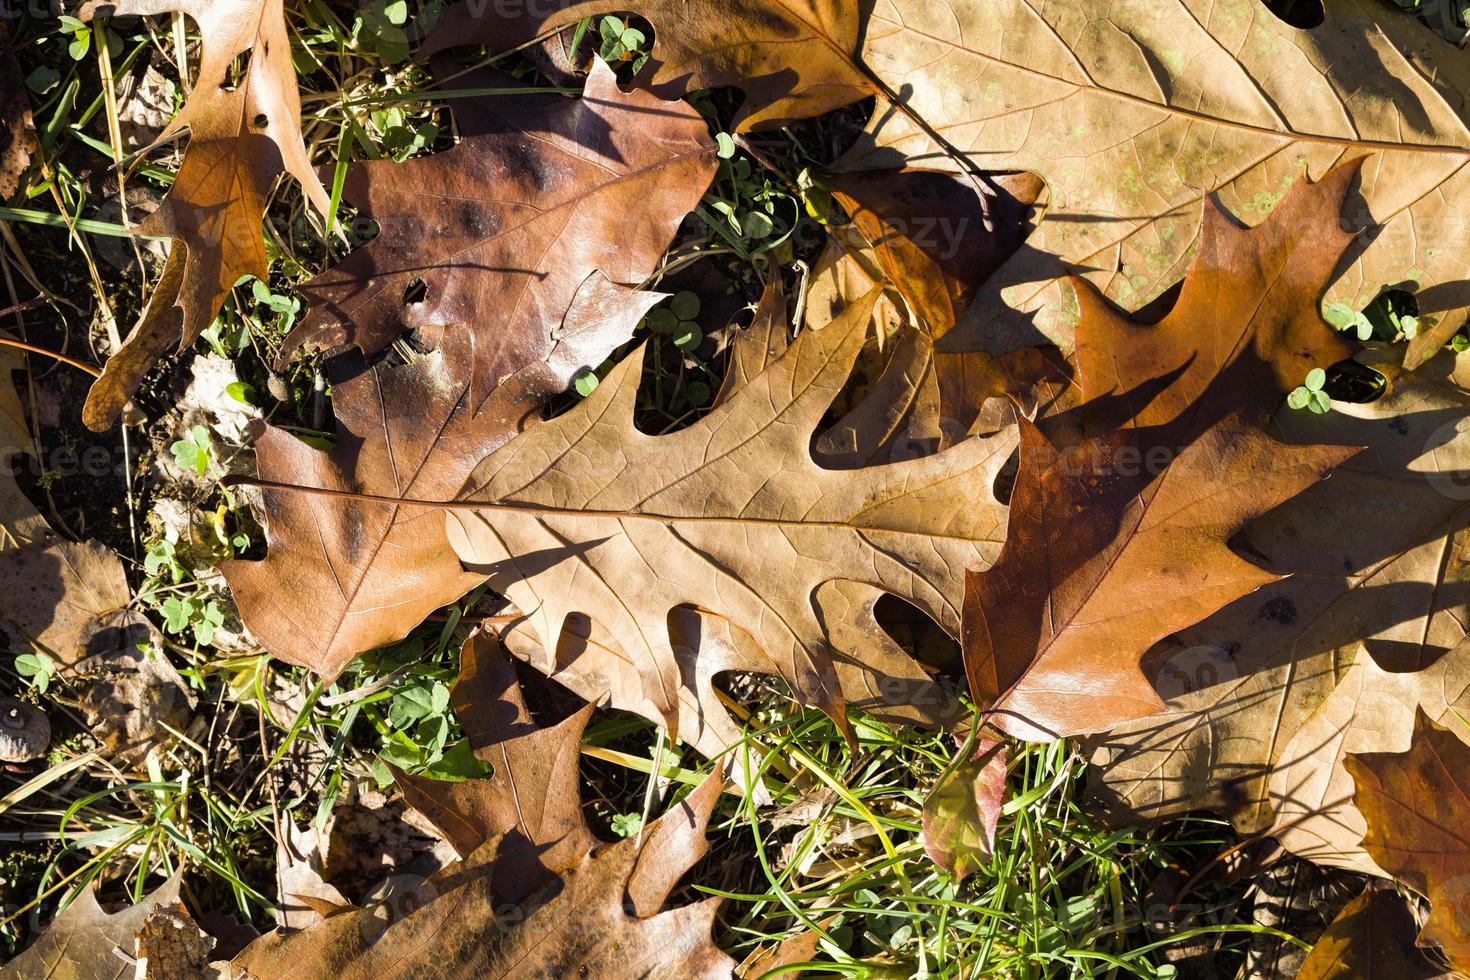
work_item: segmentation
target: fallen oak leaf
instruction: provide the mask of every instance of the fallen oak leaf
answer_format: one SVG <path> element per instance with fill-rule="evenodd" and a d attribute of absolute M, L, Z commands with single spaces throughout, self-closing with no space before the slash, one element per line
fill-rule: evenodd
<path fill-rule="evenodd" d="M 635 81 L 665 98 L 682 98 L 700 89 L 733 85 L 746 92 L 746 102 L 735 125 L 741 130 L 781 127 L 796 120 L 818 116 L 875 94 L 877 90 L 855 60 L 861 30 L 857 0 L 718 0 L 693 6 L 684 0 L 649 0 L 638 8 L 655 26 L 655 41 L 646 64 Z M 497 52 L 512 50 L 589 17 L 624 11 L 615 0 L 557 0 L 490 12 L 482 0 L 465 0 L 448 8 L 418 54 L 421 58 L 460 44 L 489 45 Z"/>
<path fill-rule="evenodd" d="M 392 767 L 394 777 L 408 803 L 430 820 L 461 856 L 467 858 L 488 839 L 500 838 L 496 859 L 499 873 L 493 885 L 497 902 L 517 904 L 554 879 L 556 870 L 574 863 L 600 843 L 586 826 L 576 803 L 580 787 L 579 762 L 582 737 L 593 708 L 591 704 L 554 726 L 543 728 L 531 717 L 512 664 L 493 635 L 481 632 L 469 638 L 462 648 L 459 678 L 451 691 L 451 703 L 476 757 L 492 766 L 492 776 L 449 782 L 408 774 Z"/>
<path fill-rule="evenodd" d="M 1432 722 L 1451 725 L 1470 708 L 1470 640 L 1465 640 L 1421 671 L 1395 672 L 1382 669 L 1367 652 L 1361 652 L 1325 701 L 1288 740 L 1269 779 L 1268 789 L 1276 823 L 1274 835 L 1281 844 L 1304 859 L 1369 875 L 1385 875 L 1363 849 L 1365 817 L 1354 805 L 1354 782 L 1345 764 L 1348 757 L 1370 753 L 1402 752 L 1409 750 L 1416 716 L 1422 715 Z"/>
<path fill-rule="evenodd" d="M 131 907 L 113 914 L 105 913 L 98 903 L 94 887 L 85 887 L 27 950 L 0 967 L 0 980 L 31 980 L 39 976 L 52 980 L 122 980 L 133 977 L 133 964 L 116 953 L 120 950 L 131 957 L 134 947 L 134 938 L 155 908 L 178 902 L 182 875 L 176 874 Z"/>
<path fill-rule="evenodd" d="M 108 428 L 167 345 L 177 340 L 181 349 L 194 341 L 217 314 L 230 289 L 242 276 L 269 277 L 261 226 L 271 185 L 282 171 L 297 179 L 311 204 L 324 216 L 329 210 L 329 197 L 312 170 L 301 134 L 300 102 L 282 0 L 87 0 L 76 13 L 84 21 L 100 16 L 147 16 L 176 11 L 195 19 L 203 39 L 203 55 L 189 100 L 146 152 L 188 129 L 189 142 L 182 165 L 164 202 L 139 226 L 139 234 L 171 237 L 173 252 L 143 318 L 122 347 L 127 354 L 90 393 L 83 420 L 96 431 Z M 245 60 L 238 80 L 230 77 L 238 59 Z"/>
<path fill-rule="evenodd" d="M 969 440 L 934 456 L 848 471 L 823 468 L 810 455 L 811 434 L 858 354 L 875 292 L 823 329 L 804 331 L 792 346 L 695 424 L 667 436 L 647 437 L 632 426 L 641 357 L 627 357 L 589 398 L 567 414 L 524 433 L 481 464 L 455 507 L 447 508 L 452 542 L 467 566 L 481 571 L 529 617 L 542 644 L 553 650 L 570 616 L 588 615 L 624 646 L 670 731 L 677 731 L 679 670 L 666 620 L 671 610 L 688 604 L 717 613 L 747 630 L 800 699 L 817 704 L 843 725 L 843 702 L 832 664 L 831 626 L 820 618 L 812 596 L 826 582 L 850 581 L 904 598 L 953 634 L 957 632 L 963 568 L 988 565 L 1005 515 L 991 488 L 1011 442 L 1007 436 Z"/>
<path fill-rule="evenodd" d="M 255 440 L 260 475 L 267 480 L 298 480 L 308 473 L 314 485 L 391 496 L 445 498 L 458 492 L 478 461 L 529 424 L 545 400 L 566 387 L 578 371 L 595 366 L 630 337 L 637 322 L 664 294 L 625 289 L 594 273 L 579 287 L 555 332 L 540 332 L 532 321 L 504 325 L 503 338 L 519 335 L 520 344 L 502 343 L 500 360 L 488 363 L 476 357 L 478 335 L 466 330 L 450 331 L 439 348 L 405 365 L 369 364 L 352 350 L 327 362 L 340 438 L 331 451 L 321 452 L 282 429 L 258 425 Z M 451 548 L 439 515 L 389 504 L 313 500 L 278 491 L 265 490 L 267 557 L 258 561 L 230 561 L 221 565 L 243 621 L 275 656 L 333 678 L 360 652 L 401 639 L 428 614 L 473 589 L 484 577 L 465 570 Z M 477 405 L 472 399 L 472 373 L 478 365 L 498 382 Z"/>
<path fill-rule="evenodd" d="M 731 978 L 735 964 L 709 940 L 719 898 L 661 911 L 677 881 L 703 853 L 703 835 L 724 779 L 718 770 L 649 827 L 642 840 L 630 838 L 582 854 L 537 891 L 518 903 L 498 902 L 497 886 L 515 885 L 502 879 L 521 866 L 518 859 L 500 865 L 501 838 L 490 838 L 461 861 L 432 876 L 410 900 L 388 909 L 349 910 L 296 933 L 273 932 L 254 942 L 235 958 L 233 965 L 259 977 L 358 980 L 428 976 L 524 977 L 529 976 L 635 976 L 653 978 Z"/>
<path fill-rule="evenodd" d="M 1279 577 L 1234 554 L 1226 542 L 1249 521 L 1301 492 L 1358 451 L 1348 447 L 1283 445 L 1237 417 L 1229 417 L 1179 449 L 1136 429 L 1059 451 L 1034 424 L 1022 419 L 1020 469 L 1012 496 L 1007 536 L 1000 556 L 990 568 L 967 574 L 963 643 L 971 694 L 984 707 L 992 724 L 1015 737 L 1042 740 L 1100 731 L 1158 712 L 1164 705 L 1139 664 L 1155 643 Z"/>
<path fill-rule="evenodd" d="M 456 502 L 385 497 L 324 488 L 229 477 L 225 483 L 445 511 L 451 542 L 468 568 L 483 574 L 527 616 L 541 646 L 555 651 L 569 625 L 590 618 L 623 648 L 623 659 L 639 671 L 644 694 L 670 731 L 679 731 L 680 671 L 667 616 L 677 608 L 693 605 L 741 625 L 799 697 L 821 706 L 844 726 L 843 701 L 833 665 L 834 632 L 849 625 L 826 623 L 814 599 L 821 587 L 849 581 L 870 590 L 857 611 L 880 591 L 903 598 L 953 636 L 958 633 L 964 567 L 984 567 L 996 551 L 1006 512 L 992 490 L 1014 440 L 1010 433 L 972 438 L 933 456 L 852 470 L 826 469 L 810 456 L 811 435 L 855 359 L 876 292 L 823 329 L 805 331 L 791 347 L 697 423 L 657 438 L 639 433 L 632 422 L 641 357 L 626 358 L 590 396 L 565 415 L 533 427 L 486 459 Z M 769 473 L 771 459 L 785 461 L 781 472 Z"/>
<path fill-rule="evenodd" d="M 1391 889 L 1370 883 L 1361 894 L 1347 904 L 1317 941 L 1297 974 L 1297 980 L 1431 980 L 1445 976 L 1414 944 L 1415 920 L 1405 898 Z"/>
<path fill-rule="evenodd" d="M 1470 788 L 1465 777 L 1470 771 L 1470 749 L 1456 732 L 1433 723 L 1420 712 L 1415 719 L 1411 744 L 1406 752 L 1352 754 L 1345 761 L 1356 785 L 1356 804 L 1368 821 L 1364 846 L 1380 866 L 1430 901 L 1430 915 L 1419 937 L 1420 945 L 1438 944 L 1453 968 L 1461 973 L 1470 968 L 1470 935 L 1460 911 L 1470 884 Z"/>
<path fill-rule="evenodd" d="M 956 350 L 1032 344 L 1040 334 L 1067 348 L 1077 316 L 1056 278 L 1070 269 L 1084 275 L 1114 302 L 1136 310 L 1164 292 L 1179 276 L 1196 235 L 1200 203 L 1213 193 L 1235 214 L 1268 213 L 1303 168 L 1317 177 L 1360 155 L 1375 154 L 1361 181 L 1362 206 L 1348 215 L 1353 227 L 1381 226 L 1374 238 L 1359 242 L 1325 297 L 1361 310 L 1383 289 L 1414 283 L 1427 315 L 1447 325 L 1463 321 L 1470 294 L 1459 256 L 1470 232 L 1458 202 L 1470 188 L 1470 66 L 1464 56 L 1410 17 L 1388 16 L 1367 0 L 1325 0 L 1326 23 L 1308 31 L 1280 22 L 1257 0 L 1183 0 L 1096 10 L 1084 3 L 1051 4 L 1041 10 L 1023 0 L 941 3 L 928 0 L 870 0 L 861 59 L 909 111 L 879 113 L 867 134 L 836 168 L 853 172 L 909 165 L 936 169 L 1032 172 L 1048 184 L 1048 207 L 1026 247 L 997 274 L 995 301 L 974 304 L 947 342 Z M 981 80 L 957 88 L 953 78 Z"/>
<path fill-rule="evenodd" d="M 688 104 L 665 102 L 644 92 L 621 93 L 611 68 L 596 61 L 579 99 L 527 95 L 476 106 L 476 130 L 448 151 L 403 162 L 371 161 L 349 170 L 343 196 L 382 229 L 376 238 L 301 288 L 314 307 L 286 339 L 284 349 L 326 350 L 348 344 L 371 356 L 403 333 L 416 329 L 431 348 L 450 330 L 475 332 L 471 409 L 476 411 L 500 378 L 520 365 L 546 356 L 588 278 L 598 274 L 613 285 L 636 286 L 652 273 L 682 220 L 699 200 L 716 168 L 715 145 L 701 116 Z"/>

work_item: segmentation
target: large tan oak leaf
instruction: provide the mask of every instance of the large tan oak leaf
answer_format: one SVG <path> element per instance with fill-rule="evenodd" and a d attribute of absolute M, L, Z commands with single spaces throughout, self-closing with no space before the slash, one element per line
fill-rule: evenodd
<path fill-rule="evenodd" d="M 851 582 L 826 582 L 813 598 L 829 631 L 838 683 L 845 702 L 887 723 L 937 725 L 953 719 L 961 706 L 877 621 L 880 590 Z M 813 441 L 812 458 L 824 468 L 852 470 L 914 455 L 925 393 L 933 390 L 934 370 L 927 338 L 916 330 L 906 333 L 866 398 Z M 680 677 L 679 739 L 712 758 L 741 738 L 742 726 L 723 705 L 715 679 L 724 672 L 779 673 L 779 668 L 740 625 L 706 611 L 688 608 L 673 611 L 668 620 Z M 504 630 L 505 643 L 512 652 L 589 701 L 636 713 L 657 722 L 665 716 L 656 698 L 650 698 L 630 651 L 595 621 L 578 619 L 567 624 L 553 649 L 541 646 L 534 624 L 523 620 Z M 768 284 L 750 325 L 737 334 L 730 351 L 730 362 L 717 403 L 725 400 L 789 348 L 787 303 L 778 277 Z M 872 290 L 873 282 L 865 280 L 863 295 Z"/>
<path fill-rule="evenodd" d="M 996 274 L 996 300 L 976 302 L 944 343 L 952 349 L 1002 349 L 1034 342 L 1038 332 L 1066 346 L 1078 313 L 1055 279 L 1069 269 L 1085 276 L 1110 298 L 1131 310 L 1145 304 L 1180 279 L 1197 236 L 1201 201 L 1215 193 L 1230 212 L 1244 217 L 1269 213 L 1302 170 L 1317 178 L 1346 161 L 1366 156 L 1360 196 L 1346 211 L 1351 228 L 1382 227 L 1353 247 L 1326 297 L 1360 309 L 1386 286 L 1419 289 L 1423 311 L 1439 321 L 1436 336 L 1464 320 L 1470 296 L 1465 255 L 1470 248 L 1470 59 L 1410 17 L 1398 16 L 1368 0 L 1326 0 L 1326 22 L 1305 31 L 1280 22 L 1259 0 L 1175 0 L 1101 5 L 1084 0 L 1036 3 L 1025 0 L 867 0 L 862 61 L 909 110 L 877 112 L 869 133 L 840 165 L 851 171 L 904 167 L 1031 171 L 1047 183 L 1045 214 L 1027 246 Z"/>
<path fill-rule="evenodd" d="M 1238 548 L 1264 567 L 1293 574 L 1233 603 L 1157 646 L 1149 658 L 1168 703 L 1166 712 L 1121 727 L 1095 743 L 1096 788 L 1132 820 L 1207 808 L 1230 812 L 1243 832 L 1259 832 L 1278 826 L 1277 808 L 1290 797 L 1298 811 L 1329 804 L 1342 795 L 1331 786 L 1334 757 L 1373 733 L 1390 701 L 1412 710 L 1434 675 L 1419 676 L 1464 640 L 1470 619 L 1470 534 L 1470 396 L 1453 381 L 1454 358 L 1443 355 L 1411 374 L 1374 361 L 1389 378 L 1390 390 L 1375 402 L 1361 405 L 1336 403 L 1330 415 L 1280 410 L 1272 434 L 1291 444 L 1365 445 L 1366 449 L 1337 468 L 1329 482 L 1313 487 L 1252 524 L 1240 537 Z M 1395 675 L 1391 686 L 1368 691 L 1369 715 L 1353 723 L 1360 680 Z M 1329 837 L 1336 846 L 1357 847 L 1350 828 Z M 1370 726 L 1345 740 L 1341 729 L 1350 723 Z M 1320 708 L 1317 735 L 1300 734 Z M 1380 732 L 1394 741 L 1402 737 L 1402 727 Z M 1354 667 L 1360 657 L 1371 657 L 1372 665 Z M 1440 703 L 1454 696 L 1434 688 Z M 1310 831 L 1321 844 L 1322 826 Z"/>
<path fill-rule="evenodd" d="M 164 203 L 140 225 L 140 234 L 172 237 L 174 248 L 147 312 L 90 393 L 83 418 L 96 430 L 110 425 L 156 359 L 174 344 L 191 344 L 218 312 L 229 290 L 241 276 L 268 277 L 262 222 L 271 185 L 282 171 L 299 181 L 312 205 L 325 215 L 330 200 L 311 167 L 301 134 L 300 101 L 282 0 L 90 0 L 76 14 L 84 20 L 99 16 L 154 15 L 176 11 L 195 19 L 203 39 L 203 55 L 190 98 L 153 145 L 159 145 L 187 129 L 190 141 L 180 170 Z M 242 55 L 246 60 L 241 78 L 231 78 L 233 65 Z"/>
<path fill-rule="evenodd" d="M 682 431 L 657 437 L 639 433 L 632 421 L 642 358 L 631 355 L 576 409 L 517 438 L 482 463 L 468 482 L 461 506 L 448 512 L 450 539 L 467 567 L 489 574 L 492 587 L 508 595 L 528 616 L 543 646 L 554 650 L 564 629 L 588 618 L 604 629 L 640 673 L 643 689 L 672 731 L 678 731 L 680 675 L 668 614 L 689 605 L 719 614 L 748 633 L 801 698 L 841 718 L 843 703 L 833 666 L 833 633 L 843 624 L 825 622 L 815 599 L 824 585 L 850 581 L 903 598 L 957 636 L 966 568 L 986 567 L 999 549 L 1006 513 L 991 489 L 1014 441 L 1009 434 L 967 440 L 933 456 L 852 470 L 825 469 L 812 458 L 812 434 L 846 379 L 863 342 L 876 291 L 821 330 L 805 330 L 786 351 L 734 390 L 711 413 Z"/>

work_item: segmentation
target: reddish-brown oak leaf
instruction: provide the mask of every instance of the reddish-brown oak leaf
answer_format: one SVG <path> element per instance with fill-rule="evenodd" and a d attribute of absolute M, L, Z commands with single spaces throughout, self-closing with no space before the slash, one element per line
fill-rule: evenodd
<path fill-rule="evenodd" d="M 1356 784 L 1356 804 L 1368 823 L 1363 845 L 1378 865 L 1428 899 L 1432 910 L 1418 940 L 1424 945 L 1438 944 L 1456 971 L 1470 970 L 1470 924 L 1464 912 L 1470 897 L 1470 749 L 1457 731 L 1434 724 L 1421 712 L 1416 715 L 1412 742 L 1407 752 L 1349 755 L 1345 763 Z M 1463 730 L 1462 720 L 1450 723 Z"/>
<path fill-rule="evenodd" d="M 655 44 L 636 80 L 666 98 L 678 98 L 703 88 L 737 85 L 747 95 L 737 127 L 743 129 L 775 127 L 826 113 L 878 92 L 855 60 L 860 36 L 859 0 L 705 0 L 691 5 L 687 0 L 650 0 L 636 9 L 655 26 Z M 507 6 L 483 0 L 463 0 L 448 9 L 425 45 L 422 55 L 465 44 L 487 45 L 498 51 L 508 51 L 588 17 L 631 9 L 615 0 L 553 0 Z"/>
<path fill-rule="evenodd" d="M 267 259 L 261 225 L 272 183 L 284 171 L 299 181 L 312 204 L 323 214 L 328 210 L 328 196 L 311 168 L 301 133 L 300 102 L 282 0 L 88 0 L 76 14 L 83 20 L 98 16 L 154 15 L 177 10 L 196 20 L 203 40 L 203 57 L 188 101 L 159 137 L 155 146 L 188 129 L 190 139 L 180 170 L 164 203 L 140 225 L 140 233 L 173 238 L 173 252 L 144 317 L 122 349 L 127 355 L 109 364 L 89 396 L 83 418 L 94 430 L 109 427 L 155 360 L 172 344 L 188 345 L 213 320 L 231 287 L 244 275 L 267 278 Z"/>
<path fill-rule="evenodd" d="M 519 431 L 546 398 L 564 388 L 579 369 L 594 367 L 630 336 L 636 321 L 664 295 L 615 286 L 598 274 L 585 281 L 555 332 L 542 333 L 533 324 L 502 322 L 502 340 L 519 335 L 521 344 L 500 344 L 500 359 L 487 364 L 497 384 L 475 410 L 470 389 L 480 334 L 461 330 L 446 334 L 442 347 L 405 365 L 365 364 L 360 353 L 349 351 L 328 362 L 339 432 L 337 446 L 323 453 L 283 430 L 261 425 L 255 439 L 262 479 L 393 497 L 448 500 L 458 492 L 478 461 Z M 222 566 L 243 620 L 274 655 L 332 678 L 359 653 L 402 638 L 429 613 L 472 589 L 483 577 L 463 570 L 445 535 L 443 517 L 434 510 L 365 501 L 315 498 L 278 490 L 264 490 L 268 555 L 261 561 L 231 561 Z"/>
<path fill-rule="evenodd" d="M 519 364 L 542 357 L 557 341 L 580 289 L 594 273 L 617 285 L 636 286 L 652 273 L 682 220 L 699 200 L 715 169 L 714 145 L 704 121 L 688 103 L 663 101 L 645 92 L 621 93 L 611 68 L 596 62 L 580 98 L 522 95 L 475 107 L 476 131 L 445 152 L 404 162 L 372 161 L 349 171 L 344 197 L 380 226 L 379 236 L 303 288 L 315 307 L 287 339 L 286 348 L 326 349 L 349 343 L 371 355 L 408 330 L 416 330 L 431 347 L 452 329 L 475 332 L 474 409 L 498 380 Z"/>
<path fill-rule="evenodd" d="M 1084 280 L 1074 279 L 1079 310 L 1076 344 L 1077 373 L 1084 400 L 1109 405 L 1100 424 L 1163 428 L 1178 445 L 1189 441 L 1223 416 L 1237 410 L 1250 419 L 1272 409 L 1315 368 L 1326 368 L 1352 355 L 1353 347 L 1321 319 L 1319 295 L 1354 237 L 1340 228 L 1337 216 L 1360 167 L 1356 163 L 1338 168 L 1319 182 L 1297 179 L 1275 210 L 1257 226 L 1243 229 L 1207 198 L 1196 257 L 1170 311 L 1157 324 L 1141 323 L 1121 313 Z"/>
<path fill-rule="evenodd" d="M 1181 448 L 1148 439 L 1147 430 L 1127 430 L 1058 451 L 1034 424 L 1021 420 L 1021 455 L 1004 549 L 992 568 L 969 574 L 965 598 L 964 651 L 972 695 L 992 709 L 996 725 L 1014 736 L 1044 739 L 1104 730 L 1157 711 L 1164 705 L 1139 663 L 1155 642 L 1201 620 L 1233 600 L 1281 577 L 1238 557 L 1226 543 L 1245 523 L 1307 488 L 1356 451 L 1340 447 L 1287 447 L 1233 415 Z"/>

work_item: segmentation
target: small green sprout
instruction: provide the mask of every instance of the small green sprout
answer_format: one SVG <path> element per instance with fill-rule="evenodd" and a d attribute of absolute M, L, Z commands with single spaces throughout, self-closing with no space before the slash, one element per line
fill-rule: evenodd
<path fill-rule="evenodd" d="M 648 327 L 655 332 L 668 335 L 679 349 L 687 352 L 698 347 L 703 340 L 703 333 L 696 321 L 701 309 L 700 298 L 690 291 L 682 291 L 675 295 L 667 307 L 661 307 L 650 312 L 646 321 Z"/>
<path fill-rule="evenodd" d="M 37 652 L 19 655 L 14 660 L 15 671 L 23 678 L 39 693 L 45 693 L 57 671 L 56 663 L 46 654 Z"/>
<path fill-rule="evenodd" d="M 194 469 L 200 477 L 206 476 L 212 453 L 212 444 L 208 431 L 202 426 L 196 424 L 191 431 L 189 439 L 176 441 L 170 446 L 170 450 L 179 466 L 185 469 Z"/>
<path fill-rule="evenodd" d="M 1331 397 L 1323 390 L 1327 379 L 1326 371 L 1320 368 L 1314 368 L 1307 376 L 1303 385 L 1299 386 L 1288 395 L 1287 402 L 1290 408 L 1297 410 L 1308 408 L 1315 414 L 1326 414 L 1331 409 Z"/>

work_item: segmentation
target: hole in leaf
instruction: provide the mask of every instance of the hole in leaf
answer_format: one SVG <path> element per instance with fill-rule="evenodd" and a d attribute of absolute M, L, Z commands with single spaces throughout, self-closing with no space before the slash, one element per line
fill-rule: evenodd
<path fill-rule="evenodd" d="M 255 129 L 263 129 L 267 127 L 269 120 L 265 113 L 258 113 L 251 122 Z"/>
<path fill-rule="evenodd" d="M 1325 20 L 1325 12 L 1322 0 L 1263 0 L 1263 5 L 1276 17 L 1291 26 L 1301 29 L 1310 29 L 1320 26 Z"/>
<path fill-rule="evenodd" d="M 414 305 L 424 302 L 428 296 L 428 286 L 421 277 L 415 277 L 404 289 L 402 299 L 403 305 Z"/>
<path fill-rule="evenodd" d="M 1377 371 L 1354 360 L 1346 360 L 1329 367 L 1323 389 L 1333 400 L 1359 404 L 1373 402 L 1387 390 L 1387 380 Z"/>
<path fill-rule="evenodd" d="M 245 78 L 249 71 L 253 52 L 248 49 L 238 54 L 232 61 L 226 71 L 220 87 L 224 91 L 235 91 Z"/>
<path fill-rule="evenodd" d="M 993 492 L 996 498 L 1001 504 L 1009 505 L 1011 497 L 1013 493 L 1019 470 L 1019 450 L 1015 450 L 1009 456 L 997 474 L 993 486 Z"/>

